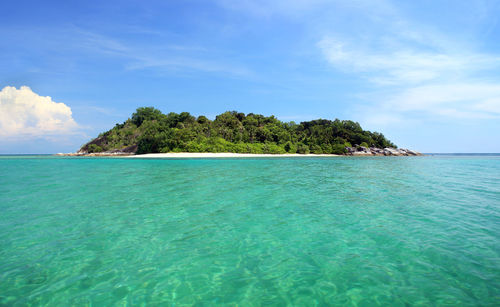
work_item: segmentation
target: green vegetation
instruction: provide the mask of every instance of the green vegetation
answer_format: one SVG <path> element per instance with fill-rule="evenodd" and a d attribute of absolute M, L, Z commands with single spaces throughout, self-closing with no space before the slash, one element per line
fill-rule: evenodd
<path fill-rule="evenodd" d="M 142 107 L 137 109 L 131 118 L 102 134 L 97 138 L 83 146 L 81 151 L 96 152 L 118 150 L 141 153 L 178 152 L 223 152 L 246 153 L 266 153 L 277 154 L 290 153 L 343 154 L 351 144 L 383 148 L 396 146 L 386 139 L 382 134 L 363 130 L 357 122 L 335 119 L 334 121 L 321 119 L 304 122 L 297 124 L 293 122 L 282 122 L 273 116 L 268 117 L 252 113 L 246 114 L 233 111 L 220 114 L 213 121 L 204 116 L 195 117 L 186 112 L 164 114 L 160 111 L 152 107 Z"/>
<path fill-rule="evenodd" d="M 87 149 L 88 153 L 93 153 L 102 152 L 103 150 L 101 146 L 95 144 L 91 144 L 89 145 L 88 145 Z"/>

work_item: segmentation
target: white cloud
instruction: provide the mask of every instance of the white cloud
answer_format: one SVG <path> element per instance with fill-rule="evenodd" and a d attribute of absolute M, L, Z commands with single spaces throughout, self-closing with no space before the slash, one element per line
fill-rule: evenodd
<path fill-rule="evenodd" d="M 359 95 L 364 97 L 365 105 L 355 108 L 362 122 L 370 123 L 378 127 L 388 125 L 401 128 L 407 122 L 420 123 L 431 121 L 439 121 L 444 122 L 463 119 L 500 119 L 500 88 L 497 71 L 500 67 L 500 54 L 481 52 L 474 43 L 442 33 L 428 26 L 412 22 L 396 9 L 391 9 L 389 14 L 383 14 L 384 18 L 375 18 L 383 13 L 374 14 L 374 29 L 381 26 L 384 30 L 381 35 L 365 35 L 324 34 L 316 45 L 330 66 L 339 71 L 369 81 L 365 83 L 371 89 Z"/>
<path fill-rule="evenodd" d="M 0 137 L 37 137 L 74 134 L 78 126 L 72 117 L 72 112 L 70 108 L 63 103 L 54 102 L 50 96 L 41 96 L 35 93 L 27 86 L 22 86 L 18 89 L 11 86 L 6 86 L 0 92 Z"/>
<path fill-rule="evenodd" d="M 317 44 L 328 62 L 335 67 L 344 71 L 353 71 L 357 73 L 362 73 L 373 83 L 383 85 L 420 84 L 424 82 L 446 77 L 455 77 L 476 71 L 493 69 L 500 66 L 500 57 L 483 54 L 457 54 L 446 52 L 425 52 L 409 46 L 400 50 L 380 50 L 376 52 L 368 48 L 356 47 L 327 35 Z"/>
<path fill-rule="evenodd" d="M 394 108 L 401 111 L 418 111 L 439 112 L 445 114 L 460 114 L 459 110 L 468 113 L 470 117 L 483 117 L 500 116 L 500 84 L 476 83 L 453 83 L 451 84 L 443 84 L 427 85 L 418 87 L 410 88 L 395 96 L 385 105 L 390 108 Z"/>

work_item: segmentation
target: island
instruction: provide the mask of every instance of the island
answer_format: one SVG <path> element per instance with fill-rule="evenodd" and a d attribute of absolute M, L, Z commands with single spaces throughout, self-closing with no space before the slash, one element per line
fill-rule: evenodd
<path fill-rule="evenodd" d="M 234 111 L 230 111 L 217 115 L 213 121 L 202 115 L 196 117 L 187 112 L 165 114 L 153 107 L 140 107 L 124 122 L 103 133 L 80 148 L 78 152 L 69 155 L 108 156 L 117 156 L 164 153 L 232 153 L 245 156 L 249 154 L 280 155 L 342 155 L 365 156 L 416 156 L 421 154 L 412 150 L 399 148 L 380 133 L 363 130 L 358 122 L 347 120 L 334 120 L 320 119 L 302 122 L 298 124 L 294 122 L 282 122 L 274 116 L 266 116 L 252 113 L 246 114 Z"/>

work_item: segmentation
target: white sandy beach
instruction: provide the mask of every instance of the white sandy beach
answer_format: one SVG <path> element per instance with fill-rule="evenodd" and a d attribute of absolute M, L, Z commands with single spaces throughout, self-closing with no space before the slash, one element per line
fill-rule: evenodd
<path fill-rule="evenodd" d="M 124 156 L 124 158 L 263 158 L 261 157 L 269 158 L 292 157 L 335 157 L 341 155 L 327 154 L 254 154 L 232 153 L 153 153 L 149 154 L 135 155 L 128 156 Z"/>

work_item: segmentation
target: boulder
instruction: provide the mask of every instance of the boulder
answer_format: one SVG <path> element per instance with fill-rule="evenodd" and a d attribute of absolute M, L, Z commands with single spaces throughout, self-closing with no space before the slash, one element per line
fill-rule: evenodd
<path fill-rule="evenodd" d="M 395 148 L 391 148 L 387 147 L 389 148 L 384 148 L 384 154 L 387 155 L 400 155 L 400 154 Z"/>
<path fill-rule="evenodd" d="M 351 154 L 355 152 L 356 152 L 356 148 L 352 147 L 346 147 L 346 149 L 347 153 Z"/>

